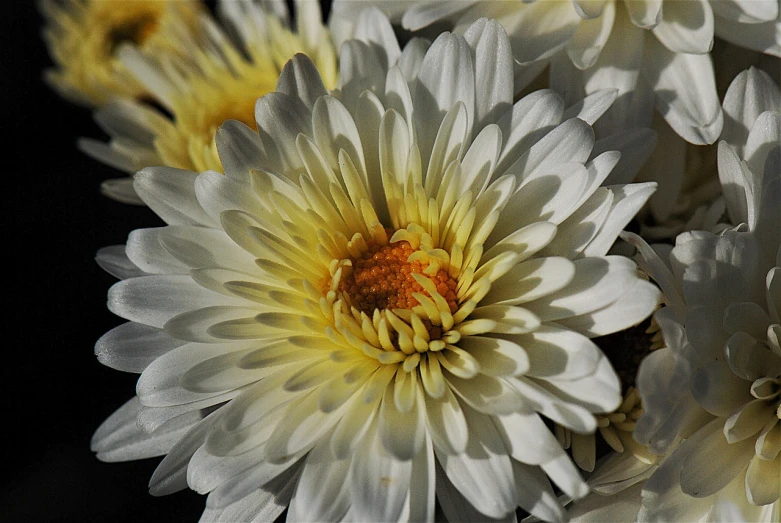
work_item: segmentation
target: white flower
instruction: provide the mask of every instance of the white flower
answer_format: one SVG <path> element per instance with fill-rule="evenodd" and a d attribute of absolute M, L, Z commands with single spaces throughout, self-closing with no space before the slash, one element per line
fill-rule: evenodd
<path fill-rule="evenodd" d="M 120 96 L 138 98 L 148 95 L 146 88 L 134 78 L 117 57 L 120 47 L 131 47 L 148 56 L 156 58 L 163 56 L 182 58 L 188 51 L 174 35 L 196 30 L 198 16 L 206 11 L 200 0 L 139 0 L 116 2 L 97 0 L 74 0 L 70 1 L 40 0 L 39 7 L 46 21 L 43 35 L 51 56 L 57 67 L 46 71 L 45 78 L 52 88 L 71 101 L 88 106 L 100 106 Z"/>
<path fill-rule="evenodd" d="M 86 138 L 78 143 L 85 152 L 103 162 L 132 174 L 147 166 L 159 165 L 197 171 L 222 170 L 214 139 L 217 127 L 230 118 L 254 127 L 254 107 L 256 98 L 274 90 L 283 65 L 296 53 L 302 52 L 312 57 L 329 89 L 336 86 L 336 57 L 328 32 L 322 24 L 319 4 L 312 2 L 300 2 L 297 14 L 297 34 L 290 30 L 285 4 L 247 0 L 220 1 L 218 5 L 225 31 L 206 15 L 200 18 L 200 39 L 186 32 L 169 37 L 189 52 L 186 59 L 148 58 L 133 48 L 124 49 L 118 54 L 122 64 L 153 96 L 164 111 L 133 99 L 119 100 L 99 109 L 94 117 L 110 138 L 109 144 Z M 142 204 L 133 189 L 131 177 L 105 181 L 101 189 L 110 197 L 128 203 Z M 226 32 L 237 35 L 238 47 L 226 36 Z"/>
<path fill-rule="evenodd" d="M 473 520 L 512 517 L 517 505 L 547 521 L 565 517 L 546 475 L 568 496 L 580 499 L 588 489 L 540 415 L 583 434 L 597 429 L 594 413 L 614 410 L 621 401 L 616 373 L 590 338 L 636 325 L 654 309 L 661 295 L 628 258 L 605 255 L 619 232 L 653 191 L 652 183 L 599 187 L 619 158 L 614 151 L 594 155 L 592 121 L 609 105 L 613 93 L 601 93 L 568 110 L 558 95 L 544 90 L 512 103 L 512 64 L 508 39 L 498 23 L 479 20 L 461 36 L 444 33 L 433 44 L 415 39 L 401 52 L 388 22 L 376 9 L 362 13 L 355 39 L 341 48 L 341 90 L 329 97 L 310 60 L 299 54 L 283 69 L 277 91 L 257 100 L 257 132 L 238 122 L 226 122 L 216 134 L 224 174 L 155 167 L 139 172 L 134 185 L 140 196 L 169 225 L 132 232 L 125 249 L 103 251 L 100 263 L 124 278 L 109 291 L 110 310 L 131 321 L 107 333 L 97 344 L 98 359 L 111 366 L 141 373 L 136 397 L 105 422 L 92 441 L 101 459 L 118 460 L 167 454 L 152 478 L 151 492 L 162 495 L 188 486 L 208 496 L 205 520 L 273 519 L 289 504 L 289 520 L 433 520 L 435 492 L 448 518 Z"/>
<path fill-rule="evenodd" d="M 778 0 L 725 2 L 700 0 L 564 1 L 499 2 L 470 0 L 445 2 L 444 1 L 378 3 L 396 17 L 407 30 L 418 30 L 438 21 L 451 21 L 458 33 L 475 19 L 484 16 L 497 19 L 508 32 L 517 64 L 516 79 L 519 89 L 540 73 L 550 63 L 551 87 L 567 95 L 570 101 L 604 88 L 619 88 L 619 99 L 600 124 L 613 130 L 651 125 L 650 110 L 654 106 L 676 133 L 691 143 L 702 144 L 712 143 L 718 138 L 723 122 L 716 90 L 713 67 L 709 56 L 715 32 L 736 44 L 778 55 L 781 48 L 781 24 L 778 20 Z M 349 19 L 355 3 L 336 0 L 332 24 L 336 31 L 349 32 Z"/>
<path fill-rule="evenodd" d="M 636 438 L 657 453 L 670 453 L 644 487 L 640 520 L 697 520 L 714 517 L 718 511 L 738 511 L 748 521 L 766 520 L 779 511 L 778 500 L 781 490 L 781 426 L 779 422 L 781 379 L 781 205 L 781 92 L 767 75 L 753 68 L 738 75 L 725 97 L 724 110 L 729 122 L 719 146 L 719 173 L 730 217 L 738 226 L 719 235 L 700 230 L 680 235 L 673 250 L 658 247 L 656 253 L 636 237 L 628 238 L 640 247 L 651 275 L 664 290 L 667 307 L 655 314 L 669 348 L 653 352 L 641 365 L 638 382 L 645 410 L 637 425 Z"/>

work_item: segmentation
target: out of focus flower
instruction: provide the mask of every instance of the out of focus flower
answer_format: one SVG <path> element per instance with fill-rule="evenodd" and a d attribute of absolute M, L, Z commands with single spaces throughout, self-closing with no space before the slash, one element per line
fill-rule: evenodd
<path fill-rule="evenodd" d="M 188 49 L 182 45 L 182 36 L 196 29 L 198 16 L 205 11 L 200 0 L 133 0 L 115 1 L 93 0 L 41 0 L 39 4 L 46 23 L 43 35 L 56 67 L 46 71 L 45 78 L 52 87 L 70 101 L 91 107 L 100 106 L 117 97 L 143 98 L 150 95 L 149 90 L 131 74 L 117 56 L 121 48 L 130 47 L 147 56 L 181 58 L 187 54 Z"/>
<path fill-rule="evenodd" d="M 672 250 L 660 246 L 653 250 L 636 237 L 628 238 L 640 248 L 649 272 L 662 287 L 667 307 L 655 314 L 669 348 L 656 351 L 644 360 L 637 380 L 646 412 L 638 422 L 635 437 L 656 453 L 669 454 L 644 486 L 640 520 L 695 520 L 718 517 L 719 511 L 735 514 L 748 521 L 766 521 L 778 517 L 781 480 L 781 425 L 779 419 L 781 376 L 781 205 L 781 91 L 767 75 L 753 68 L 740 74 L 730 87 L 723 105 L 728 123 L 719 146 L 718 169 L 730 219 L 737 226 L 719 235 L 703 231 L 681 234 Z"/>
<path fill-rule="evenodd" d="M 96 120 L 111 137 L 108 144 L 89 139 L 82 140 L 79 145 L 91 156 L 131 174 L 147 166 L 158 165 L 198 171 L 222 169 L 214 139 L 217 127 L 230 118 L 254 127 L 256 98 L 275 89 L 282 67 L 294 54 L 301 52 L 310 56 L 320 71 L 327 88 L 336 86 L 336 57 L 327 29 L 323 27 L 318 2 L 298 1 L 297 33 L 289 28 L 288 12 L 284 4 L 249 0 L 224 0 L 217 5 L 225 28 L 221 28 L 210 18 L 205 16 L 200 19 L 202 38 L 195 39 L 188 35 L 180 44 L 188 49 L 187 59 L 148 58 L 135 49 L 124 49 L 120 54 L 121 62 L 148 91 L 165 111 L 132 99 L 116 101 L 98 110 Z M 107 180 L 102 186 L 109 197 L 128 203 L 142 204 L 132 187 L 132 178 Z"/>
<path fill-rule="evenodd" d="M 702 1 L 572 1 L 503 2 L 483 1 L 416 2 L 402 13 L 401 22 L 406 29 L 417 30 L 442 19 L 451 21 L 457 33 L 476 18 L 483 16 L 497 19 L 508 32 L 516 61 L 516 87 L 521 88 L 549 65 L 551 87 L 567 96 L 568 102 L 604 88 L 618 88 L 620 97 L 597 126 L 609 129 L 609 135 L 621 129 L 651 126 L 651 111 L 654 105 L 675 132 L 691 143 L 713 143 L 721 131 L 723 120 L 716 91 L 712 64 L 709 56 L 714 36 L 714 15 L 709 3 Z M 334 6 L 334 17 L 348 10 L 351 3 L 337 0 Z"/>
<path fill-rule="evenodd" d="M 600 93 L 565 111 L 559 95 L 543 90 L 513 104 L 512 62 L 508 37 L 497 23 L 479 19 L 461 36 L 444 33 L 433 44 L 414 39 L 401 51 L 389 23 L 378 10 L 363 11 L 354 39 L 342 46 L 340 88 L 330 97 L 310 59 L 300 54 L 284 67 L 276 90 L 256 103 L 257 132 L 234 120 L 223 125 L 215 138 L 225 174 L 152 167 L 137 174 L 134 188 L 168 226 L 132 232 L 126 248 L 103 251 L 98 261 L 124 279 L 109 291 L 109 308 L 130 321 L 106 334 L 97 345 L 99 359 L 114 368 L 142 372 L 135 397 L 104 423 L 92 442 L 101 459 L 120 460 L 167 454 L 150 482 L 155 495 L 190 487 L 209 496 L 204 519 L 273 519 L 289 505 L 288 520 L 433 521 L 435 492 L 447 517 L 471 520 L 512 517 L 517 505 L 546 521 L 564 519 L 548 477 L 568 496 L 581 499 L 588 489 L 540 415 L 581 434 L 597 430 L 595 413 L 613 411 L 621 402 L 618 377 L 590 337 L 615 332 L 642 321 L 656 307 L 661 295 L 628 258 L 605 255 L 618 234 L 655 189 L 652 183 L 599 187 L 619 160 L 616 151 L 595 154 L 591 122 L 606 109 L 614 93 Z"/>

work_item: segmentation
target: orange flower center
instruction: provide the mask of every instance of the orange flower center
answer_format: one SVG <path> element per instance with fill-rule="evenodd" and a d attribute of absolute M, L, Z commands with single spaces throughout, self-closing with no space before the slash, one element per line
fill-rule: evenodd
<path fill-rule="evenodd" d="M 456 295 L 457 282 L 442 269 L 431 275 L 424 272 L 430 264 L 423 261 L 407 261 L 415 251 L 407 241 L 398 241 L 382 246 L 373 240 L 369 240 L 367 249 L 360 258 L 354 259 L 352 269 L 339 282 L 339 291 L 348 296 L 353 306 L 371 316 L 375 309 L 412 309 L 420 304 L 413 294 L 418 293 L 431 297 L 414 278 L 411 274 L 420 274 L 432 281 L 441 295 L 447 301 L 451 314 L 458 310 Z"/>

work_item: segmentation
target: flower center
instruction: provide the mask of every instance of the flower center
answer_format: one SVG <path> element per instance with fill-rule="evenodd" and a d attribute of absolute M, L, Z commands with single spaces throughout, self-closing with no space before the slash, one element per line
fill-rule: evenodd
<path fill-rule="evenodd" d="M 382 245 L 370 239 L 367 250 L 359 257 L 352 260 L 352 269 L 339 283 L 338 289 L 349 298 L 353 306 L 370 316 L 375 309 L 381 310 L 390 309 L 412 309 L 420 304 L 414 295 L 419 294 L 430 296 L 412 274 L 421 274 L 432 282 L 441 296 L 446 299 L 451 315 L 457 311 L 456 292 L 457 282 L 443 270 L 427 271 L 429 264 L 425 261 L 413 259 L 415 251 L 407 241 L 399 241 Z"/>
<path fill-rule="evenodd" d="M 110 53 L 113 54 L 118 47 L 124 43 L 130 43 L 134 45 L 140 45 L 156 31 L 158 26 L 158 18 L 153 14 L 146 14 L 135 18 L 129 19 L 118 25 L 112 28 L 107 36 L 110 48 Z"/>

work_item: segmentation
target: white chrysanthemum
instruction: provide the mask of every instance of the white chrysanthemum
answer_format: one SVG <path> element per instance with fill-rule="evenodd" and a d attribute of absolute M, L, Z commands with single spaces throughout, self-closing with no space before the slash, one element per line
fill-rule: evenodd
<path fill-rule="evenodd" d="M 254 107 L 256 98 L 274 90 L 283 66 L 294 54 L 301 52 L 310 56 L 320 71 L 326 86 L 332 89 L 336 84 L 336 56 L 326 28 L 322 24 L 320 9 L 316 2 L 299 2 L 296 15 L 298 33 L 289 30 L 287 7 L 282 2 L 258 2 L 251 0 L 223 0 L 217 6 L 225 27 L 238 41 L 237 47 L 207 15 L 201 18 L 201 39 L 181 33 L 179 45 L 188 49 L 187 60 L 162 58 L 148 59 L 132 48 L 123 50 L 120 55 L 123 64 L 154 97 L 166 112 L 132 99 L 119 100 L 96 111 L 96 121 L 111 137 L 109 144 L 89 139 L 80 140 L 80 147 L 90 155 L 121 170 L 132 173 L 148 166 L 158 165 L 198 171 L 211 170 L 222 171 L 214 139 L 217 127 L 230 118 L 254 127 Z M 132 187 L 132 178 L 107 180 L 102 189 L 110 197 L 128 203 L 142 204 Z"/>
<path fill-rule="evenodd" d="M 228 122 L 218 131 L 217 145 L 225 174 L 152 167 L 136 175 L 135 190 L 169 226 L 132 232 L 125 249 L 108 249 L 99 262 L 125 279 L 109 291 L 109 308 L 130 321 L 106 334 L 96 346 L 100 361 L 119 369 L 142 372 L 136 396 L 99 428 L 92 443 L 102 460 L 121 460 L 168 453 L 150 482 L 152 493 L 163 494 L 187 487 L 209 495 L 205 519 L 273 519 L 289 504 L 288 520 L 433 520 L 435 493 L 448 518 L 473 520 L 512 517 L 517 505 L 548 521 L 565 517 L 545 474 L 570 497 L 581 498 L 588 489 L 541 416 L 581 433 L 596 430 L 594 413 L 614 410 L 621 401 L 618 379 L 606 358 L 589 338 L 635 325 L 653 311 L 661 295 L 628 258 L 605 255 L 618 234 L 654 189 L 650 183 L 599 188 L 619 157 L 614 151 L 595 155 L 591 122 L 608 107 L 614 93 L 601 93 L 565 111 L 561 98 L 547 90 L 512 103 L 512 62 L 508 39 L 498 23 L 479 20 L 461 36 L 444 33 L 432 44 L 415 39 L 401 52 L 387 19 L 375 10 L 363 12 L 356 39 L 342 46 L 340 91 L 329 97 L 310 60 L 299 54 L 284 68 L 276 91 L 257 100 L 257 132 L 238 122 Z"/>
<path fill-rule="evenodd" d="M 725 98 L 724 111 L 730 122 L 719 145 L 719 172 L 730 217 L 739 226 L 720 235 L 699 231 L 680 235 L 673 250 L 658 247 L 656 253 L 637 238 L 629 238 L 640 247 L 651 274 L 663 288 L 667 307 L 655 314 L 669 348 L 653 352 L 643 363 L 637 380 L 646 411 L 637 424 L 636 437 L 658 453 L 672 452 L 644 486 L 641 520 L 698 520 L 711 516 L 727 501 L 749 521 L 777 519 L 781 489 L 781 425 L 779 419 L 781 380 L 781 284 L 781 147 L 781 92 L 767 75 L 753 68 L 736 77 Z"/>
<path fill-rule="evenodd" d="M 696 0 L 687 1 L 637 0 L 626 1 L 606 0 L 538 1 L 524 2 L 468 0 L 464 1 L 380 2 L 369 0 L 388 10 L 408 30 L 418 30 L 438 21 L 448 20 L 455 25 L 454 32 L 460 32 L 475 19 L 484 16 L 497 19 L 508 32 L 518 68 L 516 81 L 521 88 L 550 64 L 551 87 L 575 99 L 604 88 L 619 88 L 619 99 L 600 124 L 615 129 L 651 125 L 650 110 L 654 106 L 676 132 L 689 142 L 700 144 L 713 143 L 719 136 L 723 121 L 715 85 L 713 68 L 709 55 L 715 33 L 739 45 L 778 55 L 781 50 L 781 19 L 778 15 L 778 0 L 761 1 L 741 0 L 731 2 Z M 335 31 L 348 32 L 354 2 L 336 0 L 332 22 Z"/>
<path fill-rule="evenodd" d="M 58 68 L 46 71 L 45 80 L 64 97 L 74 102 L 89 106 L 100 106 L 117 97 L 141 98 L 149 94 L 146 87 L 136 80 L 118 58 L 117 53 L 122 46 L 129 46 L 148 56 L 155 58 L 163 57 L 180 58 L 188 53 L 178 35 L 196 30 L 198 16 L 206 10 L 200 0 L 136 0 L 114 1 L 92 0 L 40 0 L 39 5 L 47 24 L 43 32 L 50 54 Z"/>

